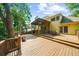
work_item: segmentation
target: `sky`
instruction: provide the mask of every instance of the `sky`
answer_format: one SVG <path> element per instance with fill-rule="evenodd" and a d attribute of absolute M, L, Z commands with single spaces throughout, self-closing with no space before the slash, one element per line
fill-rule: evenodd
<path fill-rule="evenodd" d="M 45 17 L 46 16 L 51 16 L 56 14 L 61 13 L 66 16 L 68 16 L 71 12 L 68 8 L 64 3 L 28 3 L 28 5 L 30 9 L 31 15 L 32 13 L 31 22 L 35 20 L 34 18 L 37 16 L 41 18 Z"/>

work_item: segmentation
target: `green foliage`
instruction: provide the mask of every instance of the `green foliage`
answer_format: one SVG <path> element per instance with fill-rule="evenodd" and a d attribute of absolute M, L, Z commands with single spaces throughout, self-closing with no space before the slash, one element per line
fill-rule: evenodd
<path fill-rule="evenodd" d="M 4 23 L 3 24 L 2 20 L 0 20 L 0 38 L 2 39 L 6 37 L 7 37 L 7 35 Z"/>
<path fill-rule="evenodd" d="M 79 3 L 66 3 L 66 4 L 69 8 L 71 10 L 78 8 L 79 8 Z"/>
<path fill-rule="evenodd" d="M 18 32 L 19 33 L 23 31 L 23 30 L 27 30 L 28 26 L 29 28 L 31 14 L 30 10 L 27 4 L 21 3 L 11 3 L 10 6 L 11 16 L 12 14 L 14 28 L 15 32 Z M 0 37 L 4 37 L 2 38 L 7 37 L 7 32 L 5 27 L 5 23 L 4 22 L 2 22 L 6 20 L 1 18 L 0 21 L 1 19 L 0 24 Z M 5 18 L 5 14 L 4 11 L 5 13 L 4 6 L 3 4 L 0 4 L 0 17 L 4 16 Z"/>
<path fill-rule="evenodd" d="M 5 7 L 1 4 L 0 3 L 0 8 L 4 8 Z"/>
<path fill-rule="evenodd" d="M 66 4 L 71 11 L 71 13 L 72 11 L 71 16 L 75 16 L 78 17 L 79 15 L 79 3 L 66 3 Z"/>
<path fill-rule="evenodd" d="M 26 29 L 27 31 L 27 27 L 30 25 L 28 25 L 30 22 L 30 16 L 31 18 L 30 10 L 27 5 L 28 4 L 11 4 L 12 8 L 11 7 L 12 13 L 12 14 L 14 17 L 14 25 L 16 30 L 19 31 L 23 31 L 21 30 Z"/>
<path fill-rule="evenodd" d="M 74 16 L 79 17 L 79 10 L 74 11 L 72 14 L 71 12 L 71 16 Z"/>

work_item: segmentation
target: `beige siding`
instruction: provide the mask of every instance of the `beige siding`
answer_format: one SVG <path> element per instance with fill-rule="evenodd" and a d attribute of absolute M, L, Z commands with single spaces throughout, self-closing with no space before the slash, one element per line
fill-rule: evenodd
<path fill-rule="evenodd" d="M 59 33 L 59 29 L 60 23 L 57 21 L 53 21 L 55 22 L 51 22 L 50 25 L 50 31 L 55 31 Z"/>
<path fill-rule="evenodd" d="M 49 21 L 50 21 L 50 31 L 55 31 L 59 33 L 59 29 L 60 23 L 62 19 L 62 17 L 59 13 L 58 15 L 52 16 L 49 17 L 49 16 L 43 18 L 45 19 Z M 52 18 L 55 18 L 55 21 L 51 21 Z M 59 15 L 59 20 L 57 20 L 57 18 Z"/>
<path fill-rule="evenodd" d="M 78 28 L 79 24 L 74 24 L 76 25 L 69 25 L 68 28 L 68 34 L 76 34 L 77 26 Z"/>

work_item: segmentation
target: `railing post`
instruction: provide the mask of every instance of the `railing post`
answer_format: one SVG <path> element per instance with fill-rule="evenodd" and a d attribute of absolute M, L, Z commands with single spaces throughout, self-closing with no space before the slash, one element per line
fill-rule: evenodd
<path fill-rule="evenodd" d="M 79 30 L 77 30 L 77 36 L 79 40 Z"/>
<path fill-rule="evenodd" d="M 13 52 L 18 51 L 17 55 L 21 55 L 21 37 L 18 37 L 14 38 L 10 38 L 6 40 L 0 41 L 0 56 L 4 56 L 8 54 L 8 53 L 12 53 Z"/>
<path fill-rule="evenodd" d="M 5 40 L 1 41 L 0 42 L 0 56 L 5 56 Z"/>

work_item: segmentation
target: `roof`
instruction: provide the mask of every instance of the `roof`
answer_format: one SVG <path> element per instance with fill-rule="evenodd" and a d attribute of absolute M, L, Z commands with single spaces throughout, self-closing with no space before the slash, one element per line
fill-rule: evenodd
<path fill-rule="evenodd" d="M 59 15 L 66 17 L 68 20 L 69 21 L 65 20 L 68 22 L 79 22 L 79 17 L 66 16 L 64 16 L 64 15 L 60 13 L 52 16 L 46 16 L 42 18 L 38 18 L 34 20 L 31 24 L 38 24 L 38 22 L 41 23 L 39 22 L 43 23 L 44 21 L 48 22 L 46 21 L 50 22 L 50 19 L 55 17 Z"/>
<path fill-rule="evenodd" d="M 50 16 L 46 16 L 42 18 L 49 18 L 54 17 L 60 15 L 64 16 L 60 13 L 58 14 L 57 14 Z"/>
<path fill-rule="evenodd" d="M 79 17 L 77 17 L 67 16 L 68 20 L 69 18 L 70 20 L 76 22 L 74 21 L 79 21 Z"/>
<path fill-rule="evenodd" d="M 43 22 L 50 22 L 46 20 L 41 18 L 38 18 L 34 20 L 31 24 L 38 25 L 38 24 L 41 25 L 45 23 Z"/>
<path fill-rule="evenodd" d="M 69 20 L 76 22 L 74 21 L 79 21 L 79 17 L 67 16 L 62 15 L 64 14 L 58 13 L 60 14 L 56 14 L 52 16 L 45 16 L 44 19 L 53 18 L 56 16 L 60 15 L 65 17 L 69 19 L 71 19 Z M 48 21 L 50 21 L 49 19 Z"/>

